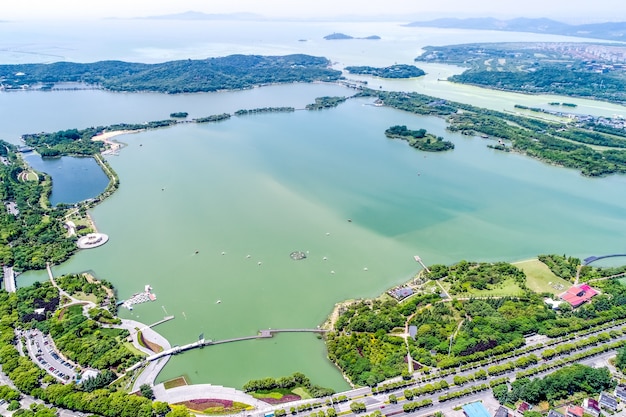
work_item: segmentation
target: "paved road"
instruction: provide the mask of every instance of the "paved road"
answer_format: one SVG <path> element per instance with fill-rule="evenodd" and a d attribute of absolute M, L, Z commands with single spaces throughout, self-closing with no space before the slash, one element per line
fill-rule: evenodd
<path fill-rule="evenodd" d="M 39 404 L 43 404 L 43 401 L 36 399 L 31 396 L 22 394 L 20 401 L 21 408 L 26 409 L 30 408 L 31 404 L 35 403 Z M 82 413 L 63 409 L 59 409 L 58 417 L 82 417 L 85 415 Z M 3 371 L 0 364 L 0 384 L 7 385 L 14 389 L 15 387 L 11 380 L 8 377 Z M 0 416 L 7 417 L 11 416 L 14 412 L 6 410 L 8 404 L 3 404 L 0 408 Z"/>
<path fill-rule="evenodd" d="M 7 292 L 16 292 L 16 287 L 15 272 L 14 272 L 12 267 L 3 266 L 3 273 L 4 287 Z"/>

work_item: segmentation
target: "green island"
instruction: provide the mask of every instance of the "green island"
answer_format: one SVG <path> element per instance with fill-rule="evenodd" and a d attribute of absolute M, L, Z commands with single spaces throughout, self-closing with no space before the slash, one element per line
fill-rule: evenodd
<path fill-rule="evenodd" d="M 568 119 L 562 122 L 533 118 L 507 112 L 495 111 L 415 93 L 379 91 L 364 89 L 355 96 L 374 97 L 384 105 L 417 114 L 444 117 L 449 124 L 447 130 L 473 136 L 491 137 L 497 140 L 510 142 L 513 151 L 553 164 L 579 170 L 583 175 L 596 177 L 619 173 L 626 173 L 626 151 L 622 150 L 626 141 L 626 130 L 603 122 L 598 119 L 588 118 L 573 123 Z M 593 148 L 587 145 L 601 145 L 603 149 Z"/>
<path fill-rule="evenodd" d="M 419 77 L 425 75 L 425 72 L 421 69 L 413 65 L 399 64 L 394 65 L 382 68 L 378 68 L 369 66 L 348 66 L 344 69 L 351 74 L 367 75 L 371 75 L 383 78 L 395 79 L 402 78 L 408 78 Z"/>
<path fill-rule="evenodd" d="M 336 107 L 347 100 L 347 97 L 333 97 L 325 96 L 323 97 L 319 97 L 315 99 L 315 103 L 307 104 L 305 108 L 308 110 L 319 110 L 331 108 Z"/>
<path fill-rule="evenodd" d="M 354 39 L 375 40 L 380 40 L 381 38 L 380 36 L 376 35 L 371 35 L 364 37 L 355 37 L 343 33 L 339 33 L 335 32 L 335 33 L 330 34 L 323 37 L 325 40 L 349 40 Z"/>
<path fill-rule="evenodd" d="M 410 130 L 405 126 L 396 125 L 385 130 L 385 134 L 388 138 L 395 139 L 399 139 L 407 141 L 411 147 L 424 151 L 436 152 L 454 149 L 454 144 L 449 141 L 444 141 L 442 137 L 438 137 L 429 133 L 424 129 L 414 130 Z"/>
<path fill-rule="evenodd" d="M 242 109 L 235 111 L 234 115 L 239 116 L 249 115 L 253 114 L 276 113 L 287 113 L 296 111 L 294 107 L 262 107 L 264 108 L 246 109 Z"/>
<path fill-rule="evenodd" d="M 422 62 L 439 62 L 458 65 L 468 68 L 464 73 L 450 77 L 449 81 L 476 85 L 488 88 L 532 94 L 555 94 L 601 100 L 622 104 L 626 102 L 626 72 L 621 64 L 617 64 L 611 59 L 624 53 L 624 45 L 587 44 L 568 42 L 556 43 L 489 43 L 440 46 L 430 46 L 415 60 Z"/>
<path fill-rule="evenodd" d="M 156 64 L 133 63 L 118 61 L 104 61 L 92 63 L 77 63 L 63 62 L 47 64 L 0 65 L 0 78 L 7 89 L 36 89 L 46 85 L 54 91 L 54 83 L 70 82 L 81 83 L 112 91 L 148 91 L 168 93 L 208 92 L 212 91 L 245 89 L 260 85 L 280 83 L 323 81 L 335 81 L 341 77 L 341 72 L 329 68 L 330 62 L 325 58 L 299 54 L 280 56 L 232 55 L 226 57 L 191 60 L 170 61 Z"/>

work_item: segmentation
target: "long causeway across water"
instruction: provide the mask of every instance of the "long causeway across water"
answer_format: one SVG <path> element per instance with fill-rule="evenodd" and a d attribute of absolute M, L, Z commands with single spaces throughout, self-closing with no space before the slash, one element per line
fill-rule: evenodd
<path fill-rule="evenodd" d="M 127 369 L 127 372 L 138 368 L 144 364 L 158 359 L 185 351 L 206 346 L 256 339 L 271 338 L 276 333 L 302 332 L 315 333 L 324 333 L 328 331 L 323 329 L 303 329 L 268 329 L 259 331 L 258 335 L 240 337 L 214 341 L 209 339 L 202 339 L 192 343 L 181 346 L 176 346 L 153 355 L 149 356 L 143 361 L 138 363 Z"/>

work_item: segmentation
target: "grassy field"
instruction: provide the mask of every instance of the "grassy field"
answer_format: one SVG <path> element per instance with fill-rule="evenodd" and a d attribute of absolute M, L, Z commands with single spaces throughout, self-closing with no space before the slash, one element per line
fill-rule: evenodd
<path fill-rule="evenodd" d="M 305 389 L 301 387 L 298 387 L 294 389 L 293 388 L 292 392 L 297 395 L 298 395 L 303 399 L 309 399 L 313 398 Z"/>
<path fill-rule="evenodd" d="M 94 304 L 97 303 L 97 297 L 93 294 L 86 294 L 83 292 L 79 292 L 72 295 L 79 300 L 84 301 L 90 301 L 94 303 Z"/>
<path fill-rule="evenodd" d="M 533 291 L 540 293 L 548 292 L 554 295 L 557 295 L 562 293 L 572 285 L 571 283 L 566 280 L 556 276 L 546 265 L 537 259 L 515 262 L 513 264 L 524 271 L 527 277 L 527 287 Z"/>
<path fill-rule="evenodd" d="M 134 354 L 137 355 L 141 356 L 145 356 L 145 353 L 137 349 L 132 343 L 128 342 L 123 342 L 123 346 Z"/>
<path fill-rule="evenodd" d="M 471 289 L 464 293 L 450 294 L 452 298 L 467 297 L 488 297 L 517 296 L 523 294 L 523 290 L 511 279 L 507 279 L 493 288 L 484 290 Z M 450 284 L 446 282 L 441 282 L 448 293 L 450 289 Z"/>

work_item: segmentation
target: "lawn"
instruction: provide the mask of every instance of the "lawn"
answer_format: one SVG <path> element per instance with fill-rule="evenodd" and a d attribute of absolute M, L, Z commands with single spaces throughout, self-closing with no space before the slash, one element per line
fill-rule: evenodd
<path fill-rule="evenodd" d="M 572 285 L 569 281 L 556 276 L 546 265 L 537 259 L 515 262 L 513 264 L 524 271 L 527 277 L 527 287 L 533 291 L 539 293 L 549 293 L 556 295 L 563 293 L 566 290 Z"/>
<path fill-rule="evenodd" d="M 508 279 L 490 289 L 481 290 L 470 288 L 469 291 L 462 293 L 450 294 L 452 298 L 467 297 L 491 297 L 514 296 L 518 296 L 523 294 L 523 290 L 517 285 L 513 279 Z M 446 282 L 442 282 L 443 287 L 449 292 L 451 285 Z"/>
<path fill-rule="evenodd" d="M 76 299 L 83 301 L 89 301 L 95 303 L 93 304 L 97 304 L 97 297 L 93 294 L 86 294 L 83 292 L 80 292 L 72 294 Z"/>
<path fill-rule="evenodd" d="M 295 391 L 301 390 L 306 393 L 301 387 L 298 387 L 292 390 L 284 388 L 276 388 L 270 391 L 257 391 L 250 393 L 253 397 L 270 404 L 279 404 L 288 402 L 295 401 L 302 399 L 302 397 Z M 307 394 L 307 398 L 311 398 L 311 396 Z"/>
<path fill-rule="evenodd" d="M 294 389 L 293 388 L 292 393 L 293 393 L 300 396 L 302 400 L 303 399 L 309 399 L 314 398 L 302 387 L 298 387 Z"/>
<path fill-rule="evenodd" d="M 164 382 L 164 387 L 165 389 L 169 389 L 178 387 L 188 385 L 186 378 L 183 376 L 181 376 Z"/>
<path fill-rule="evenodd" d="M 144 356 L 147 355 L 143 352 L 137 349 L 132 343 L 128 342 L 123 342 L 123 346 L 134 354 L 140 356 Z"/>

